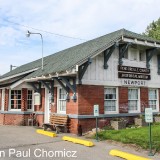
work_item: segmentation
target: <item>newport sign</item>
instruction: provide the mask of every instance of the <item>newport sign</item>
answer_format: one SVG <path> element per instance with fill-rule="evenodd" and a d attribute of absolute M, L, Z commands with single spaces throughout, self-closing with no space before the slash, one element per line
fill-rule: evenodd
<path fill-rule="evenodd" d="M 123 86 L 143 86 L 141 87 L 146 86 L 147 86 L 148 83 L 146 81 L 142 80 L 132 80 L 122 79 L 122 81 L 121 81 Z"/>
<path fill-rule="evenodd" d="M 151 78 L 150 73 L 150 69 L 144 68 L 135 67 L 127 66 L 122 66 L 118 65 L 118 78 L 123 79 L 121 80 L 122 84 L 122 85 L 127 86 L 145 86 L 147 85 L 147 81 L 145 80 L 150 80 Z"/>

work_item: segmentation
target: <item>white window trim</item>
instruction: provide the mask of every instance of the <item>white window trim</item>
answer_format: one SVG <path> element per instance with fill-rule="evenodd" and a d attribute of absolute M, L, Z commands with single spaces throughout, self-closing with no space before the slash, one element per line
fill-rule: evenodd
<path fill-rule="evenodd" d="M 34 111 L 34 90 L 30 89 L 27 89 L 27 111 Z M 28 90 L 31 90 L 32 92 L 32 109 L 28 109 Z"/>
<path fill-rule="evenodd" d="M 118 108 L 119 100 L 119 93 L 118 95 L 119 91 L 118 93 L 118 87 L 109 87 L 105 86 L 104 89 L 111 88 L 115 88 L 116 90 L 116 111 L 105 111 L 105 104 L 104 107 L 104 114 L 118 114 L 119 112 L 119 106 Z M 104 101 L 105 103 L 105 98 Z"/>
<path fill-rule="evenodd" d="M 140 101 L 140 88 L 128 88 L 128 90 L 131 89 L 138 89 L 138 107 L 136 111 L 129 111 L 129 106 L 128 109 L 128 113 L 140 113 L 141 112 Z M 132 100 L 134 100 L 133 98 Z M 129 96 L 128 95 L 128 97 L 129 97 Z M 129 99 L 128 100 L 129 102 Z M 137 99 L 136 98 L 136 100 L 137 100 Z"/>
<path fill-rule="evenodd" d="M 59 90 L 63 88 L 61 87 L 57 87 L 57 113 L 62 114 L 66 114 L 67 110 L 67 100 L 66 103 L 66 111 L 60 111 L 59 100 Z"/>
<path fill-rule="evenodd" d="M 153 88 L 148 88 L 148 91 L 154 89 L 156 90 L 157 96 L 156 105 L 156 109 L 153 109 L 153 112 L 159 112 L 159 89 Z M 149 91 L 148 94 L 148 104 L 150 99 L 149 98 Z"/>
<path fill-rule="evenodd" d="M 1 96 L 1 111 L 4 111 L 5 105 L 5 89 L 2 89 Z"/>
<path fill-rule="evenodd" d="M 131 47 L 129 47 L 128 50 L 128 58 L 130 61 L 134 61 L 139 62 L 139 50 L 135 48 Z M 133 55 L 132 56 L 133 53 L 134 51 L 134 57 L 136 54 L 136 59 L 131 59 Z"/>
<path fill-rule="evenodd" d="M 9 91 L 9 109 L 7 110 L 14 111 L 21 111 L 21 109 L 11 109 L 11 88 Z M 22 89 L 12 89 L 15 90 L 21 90 L 21 103 L 22 101 Z"/>

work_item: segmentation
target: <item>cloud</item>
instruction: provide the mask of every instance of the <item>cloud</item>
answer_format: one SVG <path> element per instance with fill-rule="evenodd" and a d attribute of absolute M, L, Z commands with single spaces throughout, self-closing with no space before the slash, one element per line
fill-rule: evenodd
<path fill-rule="evenodd" d="M 41 49 L 41 41 L 39 35 L 32 35 L 28 40 L 25 36 L 26 29 L 35 32 L 40 32 L 30 28 L 25 27 L 14 24 L 9 22 L 10 21 L 42 30 L 45 30 L 50 32 L 62 34 L 75 37 L 79 37 L 85 39 L 91 39 L 98 36 L 103 35 L 116 30 L 123 28 L 140 33 L 144 31 L 147 25 L 154 20 L 158 19 L 160 7 L 159 0 L 120 0 L 98 0 L 75 0 L 77 1 L 69 0 L 45 0 L 47 1 L 42 0 L 36 1 L 30 0 L 24 1 L 16 0 L 12 1 L 8 0 L 0 0 L 0 28 L 1 32 L 0 37 L 0 51 L 1 58 L 0 62 L 0 74 L 6 72 L 3 66 L 1 69 L 1 65 L 5 56 L 7 55 L 8 59 L 6 62 L 7 66 L 13 62 L 16 57 L 18 65 L 31 61 L 38 57 L 40 53 Z M 83 42 L 82 40 L 66 38 L 57 36 L 53 34 L 49 34 L 42 32 L 44 40 L 44 49 L 45 55 L 47 55 L 71 46 Z M 11 55 L 14 53 L 14 56 Z M 23 56 L 21 55 L 23 52 Z M 24 60 L 24 56 L 26 57 Z"/>

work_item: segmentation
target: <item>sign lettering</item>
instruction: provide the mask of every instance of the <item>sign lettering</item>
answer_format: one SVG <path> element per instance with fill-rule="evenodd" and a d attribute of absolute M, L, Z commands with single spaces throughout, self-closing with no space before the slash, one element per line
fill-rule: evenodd
<path fill-rule="evenodd" d="M 150 80 L 151 79 L 150 75 L 139 74 L 131 73 L 127 73 L 119 72 L 118 74 L 118 78 L 122 78 L 131 79 L 137 79 L 146 80 Z"/>
<path fill-rule="evenodd" d="M 145 121 L 148 123 L 153 123 L 153 113 L 152 108 L 145 108 Z"/>
<path fill-rule="evenodd" d="M 94 105 L 94 116 L 99 116 L 99 105 Z"/>
<path fill-rule="evenodd" d="M 122 81 L 122 85 L 127 86 L 146 86 L 147 84 L 147 82 L 143 80 L 133 80 L 127 79 L 123 79 Z"/>
<path fill-rule="evenodd" d="M 134 67 L 126 66 L 122 66 L 118 65 L 118 71 L 131 72 L 142 73 L 146 74 L 150 74 L 150 69 L 144 68 Z"/>

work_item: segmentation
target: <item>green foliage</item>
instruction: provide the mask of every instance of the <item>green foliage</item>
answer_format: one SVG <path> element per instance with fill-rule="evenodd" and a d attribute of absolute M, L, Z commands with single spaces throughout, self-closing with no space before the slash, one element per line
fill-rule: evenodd
<path fill-rule="evenodd" d="M 113 140 L 118 141 L 124 143 L 131 144 L 135 144 L 145 149 L 148 149 L 149 147 L 149 139 L 148 135 L 149 129 L 148 127 L 143 127 L 139 128 L 131 128 L 120 130 L 108 130 L 100 132 L 99 133 L 98 135 L 101 140 Z M 152 126 L 152 130 L 153 148 L 157 150 L 160 148 L 160 125 L 154 125 Z"/>
<path fill-rule="evenodd" d="M 112 126 L 108 125 L 104 127 L 103 130 L 113 130 Z"/>
<path fill-rule="evenodd" d="M 160 40 L 160 18 L 156 21 L 154 21 L 148 25 L 144 33 L 143 34 L 156 39 L 159 40 Z"/>

